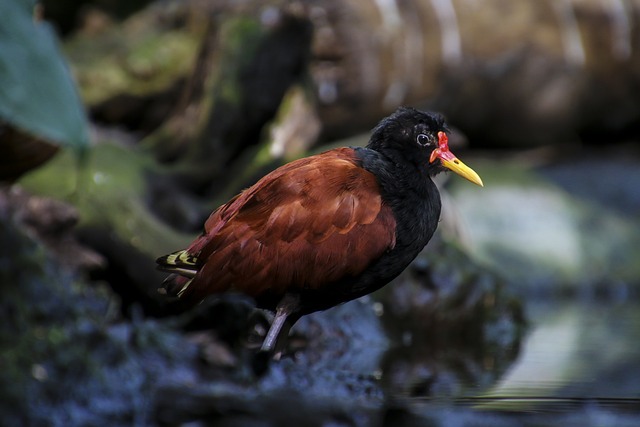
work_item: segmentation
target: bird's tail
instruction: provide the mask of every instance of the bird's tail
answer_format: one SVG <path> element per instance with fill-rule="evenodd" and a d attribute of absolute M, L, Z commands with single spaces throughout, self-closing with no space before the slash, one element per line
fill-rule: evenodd
<path fill-rule="evenodd" d="M 161 286 L 157 290 L 159 293 L 173 297 L 180 298 L 185 291 L 189 286 L 193 279 L 177 274 L 171 274 L 162 282 Z"/>
<path fill-rule="evenodd" d="M 181 250 L 158 258 L 156 261 L 158 265 L 158 269 L 173 273 L 166 278 L 158 290 L 160 293 L 176 297 L 181 297 L 184 292 L 188 288 L 197 272 L 198 272 L 197 257 L 189 253 L 185 250 Z"/>

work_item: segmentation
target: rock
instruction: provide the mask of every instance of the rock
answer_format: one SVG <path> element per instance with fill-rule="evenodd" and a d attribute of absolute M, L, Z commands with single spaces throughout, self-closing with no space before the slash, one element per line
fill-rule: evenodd
<path fill-rule="evenodd" d="M 81 245 L 75 237 L 73 228 L 78 222 L 78 212 L 74 207 L 64 202 L 50 198 L 30 195 L 17 185 L 10 187 L 0 187 L 0 214 L 6 218 L 14 218 L 23 225 L 29 234 L 43 243 L 59 264 L 74 271 L 80 270 L 86 272 L 105 267 L 105 261 L 101 255 L 88 247 Z"/>

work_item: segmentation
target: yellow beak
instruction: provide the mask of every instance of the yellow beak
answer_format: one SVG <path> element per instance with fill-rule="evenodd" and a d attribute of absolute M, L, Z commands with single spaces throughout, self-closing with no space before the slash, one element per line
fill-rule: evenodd
<path fill-rule="evenodd" d="M 448 142 L 448 138 L 445 132 L 441 131 L 438 134 L 438 147 L 431 152 L 430 163 L 434 162 L 436 159 L 440 159 L 442 165 L 470 181 L 482 187 L 483 187 L 483 183 L 480 177 L 474 170 L 467 166 L 449 151 Z"/>
<path fill-rule="evenodd" d="M 451 154 L 452 155 L 448 158 L 439 157 L 443 165 L 444 166 L 449 169 L 470 181 L 482 187 L 483 187 L 483 183 L 479 175 L 472 169 L 466 165 L 461 161 Z"/>

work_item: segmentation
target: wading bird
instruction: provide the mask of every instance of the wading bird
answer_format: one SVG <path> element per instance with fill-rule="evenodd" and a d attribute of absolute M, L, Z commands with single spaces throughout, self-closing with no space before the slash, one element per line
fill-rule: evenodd
<path fill-rule="evenodd" d="M 339 148 L 291 162 L 273 171 L 214 211 L 204 225 L 204 232 L 187 248 L 157 259 L 159 268 L 172 273 L 163 283 L 161 291 L 194 305 L 210 295 L 231 292 L 244 293 L 254 298 L 258 307 L 275 312 L 275 317 L 260 350 L 271 353 L 279 352 L 291 326 L 303 315 L 326 309 L 375 291 L 399 275 L 428 243 L 437 227 L 441 209 L 440 195 L 431 177 L 448 169 L 481 186 L 481 178 L 451 153 L 448 146 L 447 127 L 441 115 L 408 108 L 401 108 L 376 126 L 366 147 Z"/>

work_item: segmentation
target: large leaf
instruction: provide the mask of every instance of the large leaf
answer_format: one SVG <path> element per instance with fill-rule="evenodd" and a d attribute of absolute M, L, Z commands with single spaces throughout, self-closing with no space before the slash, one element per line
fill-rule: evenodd
<path fill-rule="evenodd" d="M 43 22 L 34 22 L 32 16 L 33 4 L 32 0 L 0 0 L 0 16 L 2 20 L 0 27 L 0 119 L 5 122 L 37 137 L 61 145 L 69 145 L 80 150 L 87 146 L 88 142 L 87 122 L 86 115 L 67 66 L 58 48 L 56 36 L 49 26 Z"/>

